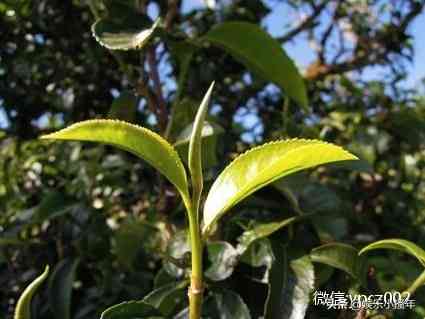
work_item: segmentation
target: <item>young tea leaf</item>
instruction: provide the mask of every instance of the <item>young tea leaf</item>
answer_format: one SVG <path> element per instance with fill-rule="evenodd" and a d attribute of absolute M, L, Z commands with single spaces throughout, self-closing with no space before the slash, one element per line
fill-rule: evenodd
<path fill-rule="evenodd" d="M 266 32 L 257 25 L 245 22 L 226 22 L 216 26 L 211 30 L 201 39 L 221 48 L 245 65 L 245 66 L 261 76 L 266 80 L 273 82 L 283 89 L 285 93 L 303 107 L 307 107 L 308 101 L 304 82 L 295 65 L 282 48 L 279 42 L 274 39 Z"/>
<path fill-rule="evenodd" d="M 208 194 L 205 204 L 203 218 L 204 224 L 203 229 L 203 233 L 209 233 L 214 223 L 225 213 L 232 207 L 257 190 L 273 182 L 278 179 L 293 173 L 320 165 L 333 162 L 347 160 L 353 160 L 357 158 L 354 155 L 335 145 L 317 140 L 293 139 L 273 142 L 254 148 L 236 158 L 231 164 L 226 167 L 213 184 Z"/>
<path fill-rule="evenodd" d="M 97 142 L 108 144 L 119 148 L 129 152 L 145 160 L 165 176 L 178 190 L 185 201 L 188 199 L 188 187 L 186 173 L 180 158 L 174 148 L 165 140 L 157 134 L 145 128 L 124 122 L 113 120 L 89 120 L 74 124 L 67 128 L 51 134 L 42 136 L 41 139 L 69 140 Z"/>
<path fill-rule="evenodd" d="M 206 113 L 207 115 L 208 106 L 214 85 L 214 81 L 210 86 L 202 101 L 200 106 L 196 115 L 190 140 L 189 145 L 188 159 L 193 191 L 193 202 L 195 205 L 196 212 L 198 211 L 200 198 L 202 191 L 203 185 L 202 162 L 202 135 L 204 124 Z"/>
<path fill-rule="evenodd" d="M 49 266 L 46 266 L 44 272 L 31 283 L 24 291 L 21 295 L 18 301 L 14 314 L 14 319 L 31 319 L 30 309 L 32 297 L 38 288 L 44 281 L 47 277 L 49 272 Z"/>
<path fill-rule="evenodd" d="M 406 240 L 400 239 L 387 239 L 372 243 L 362 249 L 359 253 L 359 255 L 363 254 L 366 252 L 377 249 L 390 249 L 400 251 L 411 255 L 418 259 L 418 260 L 425 268 L 425 252 L 422 248 L 411 242 Z"/>

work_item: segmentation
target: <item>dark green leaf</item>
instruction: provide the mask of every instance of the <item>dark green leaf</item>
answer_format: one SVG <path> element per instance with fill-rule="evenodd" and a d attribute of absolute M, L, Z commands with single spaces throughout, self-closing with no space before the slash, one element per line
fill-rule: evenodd
<path fill-rule="evenodd" d="M 313 262 L 325 264 L 336 268 L 344 271 L 349 274 L 354 278 L 360 280 L 364 280 L 365 274 L 365 258 L 359 258 L 357 249 L 349 245 L 340 243 L 329 243 L 313 249 L 310 255 Z"/>
<path fill-rule="evenodd" d="M 100 319 L 133 319 L 137 318 L 138 319 L 154 317 L 157 318 L 164 318 L 161 313 L 157 309 L 150 305 L 142 301 L 128 301 L 112 306 L 103 312 Z"/>
<path fill-rule="evenodd" d="M 111 106 L 109 113 L 108 118 L 113 119 L 125 121 L 130 123 L 134 123 L 136 115 L 138 99 L 131 91 L 125 91 L 120 94 L 120 96 L 114 100 Z"/>
<path fill-rule="evenodd" d="M 55 317 L 60 318 L 67 319 L 71 318 L 71 301 L 73 285 L 74 280 L 77 267 L 78 267 L 79 261 L 78 259 L 73 260 L 69 259 L 65 259 L 58 263 L 53 271 L 51 276 L 49 280 L 49 301 L 50 307 Z"/>
<path fill-rule="evenodd" d="M 287 251 L 284 246 L 276 242 L 272 242 L 273 252 L 273 262 L 269 271 L 269 276 L 268 280 L 269 290 L 265 308 L 265 319 L 278 319 L 282 318 L 297 319 L 303 319 L 305 315 L 310 299 L 310 295 L 314 289 L 314 269 L 309 256 L 304 256 L 290 260 Z"/>
<path fill-rule="evenodd" d="M 307 95 L 304 82 L 295 65 L 291 59 L 287 56 L 281 45 L 266 32 L 258 26 L 254 24 L 243 22 L 226 22 L 216 26 L 201 39 L 210 43 L 223 49 L 250 69 L 262 77 L 266 80 L 273 82 L 283 89 L 285 93 L 302 106 L 307 108 L 308 102 Z"/>
<path fill-rule="evenodd" d="M 172 314 L 178 306 L 182 304 L 186 299 L 187 293 L 187 289 L 185 289 L 188 283 L 187 281 L 178 283 L 171 283 L 156 289 L 153 291 L 143 299 L 143 303 L 144 302 L 151 305 L 160 311 L 164 316 L 168 316 Z"/>
<path fill-rule="evenodd" d="M 227 278 L 232 274 L 237 262 L 238 252 L 233 246 L 226 242 L 212 242 L 207 244 L 208 259 L 211 264 L 205 271 L 205 276 L 214 281 L 219 281 L 223 280 Z"/>
<path fill-rule="evenodd" d="M 204 303 L 202 311 L 202 318 L 228 319 L 250 319 L 251 317 L 250 313 L 248 308 L 240 296 L 234 292 L 227 290 L 221 290 L 213 291 L 213 295 L 207 298 Z"/>

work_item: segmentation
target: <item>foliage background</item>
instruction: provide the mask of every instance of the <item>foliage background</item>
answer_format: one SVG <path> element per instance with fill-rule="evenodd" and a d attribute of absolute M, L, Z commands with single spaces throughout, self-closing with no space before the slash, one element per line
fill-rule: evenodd
<path fill-rule="evenodd" d="M 286 47 L 299 38 L 308 39 L 315 60 L 304 71 L 310 101 L 308 111 L 287 100 L 277 87 L 250 73 L 230 56 L 217 49 L 207 48 L 199 51 L 191 62 L 182 91 L 183 102 L 176 104 L 176 82 L 183 68 L 169 46 L 161 43 L 151 50 L 156 61 L 152 64 L 137 52 L 120 53 L 121 64 L 91 37 L 90 28 L 94 18 L 86 1 L 0 0 L 1 55 L 0 74 L 0 108 L 8 120 L 0 132 L 0 265 L 0 318 L 10 317 L 19 292 L 47 263 L 55 267 L 58 279 L 36 297 L 34 304 L 34 318 L 53 318 L 56 297 L 68 308 L 72 303 L 71 318 L 98 317 L 100 312 L 110 305 L 124 300 L 139 299 L 152 289 L 163 265 L 159 252 L 166 250 L 172 237 L 184 228 L 183 209 L 174 190 L 148 166 L 125 153 L 100 146 L 41 142 L 35 138 L 42 134 L 88 118 L 119 117 L 160 132 L 170 112 L 176 112 L 178 119 L 170 129 L 169 140 L 174 140 L 192 120 L 194 111 L 209 84 L 217 81 L 209 119 L 224 129 L 212 139 L 208 154 L 207 184 L 237 154 L 258 143 L 288 137 L 320 138 L 346 147 L 371 165 L 371 170 L 360 169 L 322 168 L 293 178 L 284 186 L 296 195 L 303 211 L 319 213 L 320 218 L 294 226 L 293 246 L 305 253 L 322 243 L 341 241 L 361 247 L 373 240 L 395 237 L 406 238 L 425 248 L 425 150 L 425 99 L 420 88 L 405 87 L 405 81 L 414 54 L 410 26 L 423 10 L 424 2 L 416 0 L 372 1 L 308 0 L 278 0 L 266 3 L 259 0 L 218 1 L 214 11 L 202 5 L 183 11 L 181 1 L 148 1 L 149 14 L 164 16 L 175 7 L 171 32 L 198 37 L 221 21 L 240 20 L 261 24 L 274 7 L 282 2 L 304 18 L 299 21 L 289 21 L 278 40 Z M 294 209 L 282 187 L 269 187 L 243 203 L 223 222 L 227 227 L 215 236 L 233 244 L 251 217 L 261 220 L 270 220 L 294 214 Z M 418 263 L 409 257 L 383 251 L 370 257 L 369 285 L 371 289 L 405 289 L 420 272 Z M 256 300 L 264 298 L 264 289 L 253 282 L 241 285 L 256 269 L 241 264 L 228 284 L 240 293 L 255 315 L 262 311 Z M 336 270 L 321 288 L 329 290 L 353 289 L 352 279 Z M 425 314 L 425 292 L 423 287 L 417 294 L 418 307 L 412 312 L 386 313 L 387 318 L 423 318 Z M 307 317 L 354 317 L 351 313 L 329 312 L 311 305 Z M 366 70 L 379 66 L 379 78 L 373 81 Z M 152 65 L 157 66 L 163 89 L 158 89 Z M 72 291 L 72 302 L 66 294 L 62 295 L 57 291 Z M 286 238 L 287 230 L 277 235 Z"/>

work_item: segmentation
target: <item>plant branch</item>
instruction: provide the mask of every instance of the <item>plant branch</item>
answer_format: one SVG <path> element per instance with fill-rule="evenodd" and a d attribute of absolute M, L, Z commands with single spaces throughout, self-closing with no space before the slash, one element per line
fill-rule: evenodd
<path fill-rule="evenodd" d="M 148 48 L 147 53 L 147 60 L 149 68 L 149 76 L 153 83 L 154 90 L 156 97 L 157 106 L 158 108 L 156 113 L 158 120 L 159 125 L 162 132 L 166 129 L 168 115 L 167 114 L 166 102 L 163 95 L 160 79 L 158 71 L 155 47 L 151 46 L 153 47 Z"/>
<path fill-rule="evenodd" d="M 425 283 L 425 269 L 421 274 L 413 283 L 405 292 L 409 293 L 410 295 L 410 296 L 414 294 L 418 288 L 424 285 Z"/>

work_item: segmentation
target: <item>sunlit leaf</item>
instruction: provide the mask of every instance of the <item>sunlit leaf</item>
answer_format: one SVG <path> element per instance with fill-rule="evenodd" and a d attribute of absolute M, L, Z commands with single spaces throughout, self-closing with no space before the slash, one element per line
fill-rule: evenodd
<path fill-rule="evenodd" d="M 266 80 L 273 82 L 283 89 L 287 95 L 293 99 L 303 107 L 307 107 L 308 101 L 304 82 L 293 61 L 287 55 L 279 43 L 266 32 L 257 25 L 245 22 L 226 22 L 213 27 L 201 40 L 206 41 L 223 49 L 254 72 L 258 74 Z"/>
<path fill-rule="evenodd" d="M 71 318 L 71 299 L 73 284 L 77 267 L 78 267 L 79 262 L 78 258 L 74 260 L 63 260 L 55 267 L 49 280 L 49 299 L 50 307 L 55 317 L 67 319 Z"/>
<path fill-rule="evenodd" d="M 153 35 L 160 22 L 159 18 L 153 25 L 148 26 L 146 20 L 141 17 L 135 17 L 131 19 L 114 20 L 112 19 L 99 19 L 91 27 L 93 35 L 100 44 L 111 50 L 125 50 L 141 48 L 148 42 Z"/>
<path fill-rule="evenodd" d="M 77 123 L 57 132 L 47 135 L 42 136 L 43 139 L 68 140 L 97 142 L 109 144 L 132 153 L 146 161 L 167 177 L 170 182 L 175 185 L 184 199 L 187 200 L 188 196 L 188 187 L 185 169 L 175 149 L 165 140 L 157 134 L 145 128 L 124 122 L 113 120 L 90 120 Z"/>
<path fill-rule="evenodd" d="M 47 277 L 49 272 L 49 266 L 46 266 L 44 272 L 39 276 L 24 290 L 19 299 L 16 306 L 14 314 L 14 319 L 31 319 L 31 315 L 30 311 L 32 298 L 38 288 L 44 281 Z"/>
<path fill-rule="evenodd" d="M 192 185 L 193 201 L 194 205 L 196 205 L 195 209 L 197 213 L 201 194 L 203 187 L 202 160 L 202 136 L 204 125 L 204 123 L 207 112 L 210 99 L 214 85 L 214 81 L 210 86 L 202 101 L 195 118 L 189 144 L 188 161 Z"/>
<path fill-rule="evenodd" d="M 321 263 L 344 271 L 349 274 L 354 278 L 361 280 L 363 280 L 365 275 L 365 259 L 361 257 L 359 258 L 357 249 L 349 245 L 340 243 L 329 243 L 331 244 L 326 244 L 313 249 L 310 255 L 313 262 Z"/>
<path fill-rule="evenodd" d="M 104 311 L 101 316 L 101 319 L 123 319 L 148 318 L 152 317 L 159 318 L 164 318 L 159 310 L 148 304 L 142 301 L 128 301 L 112 306 Z"/>
<path fill-rule="evenodd" d="M 379 249 L 390 249 L 400 251 L 408 254 L 417 258 L 420 263 L 425 267 L 425 252 L 422 248 L 411 242 L 406 240 L 400 239 L 387 239 L 375 242 L 363 248 L 358 254 L 363 254 L 369 251 Z"/>
<path fill-rule="evenodd" d="M 293 139 L 273 142 L 254 148 L 238 157 L 229 165 L 225 169 L 215 181 L 210 190 L 204 206 L 204 225 L 203 232 L 208 233 L 215 222 L 232 207 L 245 198 L 257 190 L 278 179 L 301 170 L 332 162 L 347 160 L 355 160 L 355 156 L 335 145 L 317 140 Z"/>

